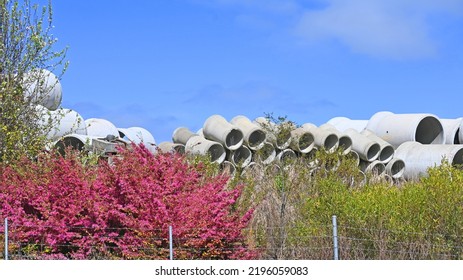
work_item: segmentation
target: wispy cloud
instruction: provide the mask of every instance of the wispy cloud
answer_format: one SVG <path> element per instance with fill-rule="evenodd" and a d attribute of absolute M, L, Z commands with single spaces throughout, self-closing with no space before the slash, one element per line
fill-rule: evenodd
<path fill-rule="evenodd" d="M 237 24 L 254 29 L 272 30 L 278 34 L 285 33 L 299 39 L 310 46 L 314 44 L 337 42 L 346 47 L 352 52 L 380 58 L 405 59 L 428 58 L 438 53 L 440 42 L 436 35 L 440 31 L 435 29 L 437 17 L 441 21 L 450 16 L 463 17 L 463 1 L 459 0 L 348 0 L 311 0 L 307 1 L 297 0 L 258 0 L 254 1 L 240 0 L 214 0 L 207 3 L 224 8 L 234 9 L 237 14 L 235 20 Z M 204 1 L 196 0 L 198 2 L 205 3 Z"/>
<path fill-rule="evenodd" d="M 354 52 L 378 57 L 393 58 L 397 59 L 430 57 L 436 54 L 438 44 L 432 35 L 429 17 L 438 14 L 457 14 L 463 7 L 461 1 L 450 0 L 436 1 L 421 1 L 371 0 L 367 1 L 359 0 L 344 1 L 336 0 L 326 0 L 326 5 L 323 9 L 305 11 L 301 17 L 295 29 L 297 34 L 310 42 L 316 42 L 321 40 L 332 39 L 336 40 L 348 47 Z"/>

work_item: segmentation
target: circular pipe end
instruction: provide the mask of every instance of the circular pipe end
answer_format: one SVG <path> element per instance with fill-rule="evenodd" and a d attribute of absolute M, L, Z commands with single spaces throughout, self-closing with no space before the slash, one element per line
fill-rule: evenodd
<path fill-rule="evenodd" d="M 252 132 L 249 135 L 247 142 L 248 145 L 251 150 L 258 150 L 262 148 L 266 139 L 266 135 L 264 131 L 259 129 L 257 129 Z"/>
<path fill-rule="evenodd" d="M 237 129 L 231 129 L 229 133 L 226 136 L 225 143 L 224 143 L 227 149 L 231 150 L 235 150 L 242 146 L 243 142 L 243 134 L 241 130 Z"/>
<path fill-rule="evenodd" d="M 415 141 L 424 144 L 445 144 L 445 137 L 442 124 L 436 117 L 431 116 L 427 116 L 421 119 L 416 129 L 415 134 Z"/>
<path fill-rule="evenodd" d="M 386 145 L 388 146 L 384 146 L 381 150 L 378 159 L 379 161 L 385 164 L 389 162 L 393 158 L 395 151 L 393 147 L 389 145 Z"/>
<path fill-rule="evenodd" d="M 334 134 L 329 134 L 326 138 L 324 142 L 324 147 L 326 151 L 330 152 L 334 152 L 337 148 L 339 144 L 339 138 Z"/>
<path fill-rule="evenodd" d="M 392 177 L 393 179 L 397 179 L 402 177 L 405 171 L 405 163 L 403 160 L 399 159 L 393 159 L 393 160 L 389 162 L 386 166 L 386 173 Z"/>
<path fill-rule="evenodd" d="M 212 162 L 215 162 L 220 164 L 225 160 L 226 154 L 225 150 L 222 145 L 221 145 L 218 143 L 214 143 L 209 147 L 208 152 L 210 156 Z"/>

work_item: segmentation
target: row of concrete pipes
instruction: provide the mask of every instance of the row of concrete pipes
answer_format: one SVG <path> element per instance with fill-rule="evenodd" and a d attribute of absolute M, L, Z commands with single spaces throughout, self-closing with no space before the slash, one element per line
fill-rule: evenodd
<path fill-rule="evenodd" d="M 267 118 L 261 117 L 252 121 L 244 116 L 238 116 L 228 121 L 220 115 L 210 116 L 199 131 L 193 132 L 183 126 L 173 131 L 172 142 L 164 142 L 157 145 L 151 133 L 142 127 L 118 128 L 107 120 L 94 118 L 85 120 L 75 111 L 68 109 L 58 109 L 61 102 L 62 90 L 58 79 L 48 70 L 40 70 L 45 82 L 32 82 L 26 86 L 26 95 L 34 96 L 34 92 L 44 92 L 37 108 L 43 112 L 42 124 L 46 124 L 51 120 L 58 120 L 57 124 L 47 135 L 59 148 L 69 145 L 81 149 L 85 147 L 97 148 L 105 152 L 114 152 L 119 140 L 123 143 L 133 142 L 142 143 L 153 153 L 157 153 L 157 148 L 165 152 L 173 151 L 209 155 L 211 160 L 231 168 L 252 166 L 258 157 L 262 164 L 278 162 L 301 155 L 309 155 L 319 148 L 331 152 L 340 147 L 344 155 L 350 154 L 357 158 L 361 172 L 369 173 L 385 174 L 395 179 L 415 179 L 427 174 L 427 168 L 441 164 L 442 160 L 446 160 L 455 166 L 463 164 L 463 118 L 453 119 L 441 119 L 431 114 L 396 114 L 389 112 L 378 112 L 368 120 L 353 120 L 343 117 L 337 117 L 318 127 L 308 122 L 298 127 L 290 126 L 283 129 Z"/>
<path fill-rule="evenodd" d="M 373 173 L 395 179 L 413 180 L 426 175 L 428 167 L 439 166 L 445 159 L 455 166 L 463 164 L 463 119 L 441 119 L 431 114 L 396 114 L 389 112 L 378 112 L 368 120 L 353 120 L 343 117 L 337 117 L 318 127 L 307 122 L 299 127 L 290 127 L 287 133 L 276 133 L 283 131 L 268 119 L 261 117 L 252 121 L 244 116 L 238 116 L 228 121 L 220 115 L 214 115 L 208 118 L 201 129 L 195 133 L 184 127 L 177 128 L 173 133 L 171 142 L 159 143 L 160 150 L 205 154 L 209 154 L 214 162 L 246 168 L 247 165 L 252 165 L 255 157 L 261 157 L 261 162 L 265 164 L 310 153 L 321 148 L 331 152 L 342 146 L 343 154 L 352 154 L 358 157 L 359 168 L 365 173 Z"/>

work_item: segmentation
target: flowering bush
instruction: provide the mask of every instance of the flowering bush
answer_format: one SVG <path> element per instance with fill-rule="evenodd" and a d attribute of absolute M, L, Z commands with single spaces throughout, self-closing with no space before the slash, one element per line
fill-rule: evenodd
<path fill-rule="evenodd" d="M 209 176 L 199 164 L 191 165 L 182 156 L 162 153 L 154 156 L 144 147 L 135 145 L 128 149 L 121 150 L 111 165 L 101 160 L 97 165 L 84 165 L 78 153 L 67 153 L 65 157 L 53 154 L 44 155 L 35 161 L 25 159 L 13 165 L 1 166 L 0 185 L 0 217 L 8 217 L 10 224 L 9 236 L 14 250 L 41 258 L 61 258 L 84 259 L 94 258 L 113 259 L 166 259 L 169 254 L 168 227 L 173 227 L 174 253 L 176 259 L 247 259 L 256 257 L 256 252 L 248 248 L 242 233 L 252 215 L 252 210 L 240 215 L 232 209 L 241 192 L 241 187 L 228 190 L 226 184 L 228 178 L 224 176 Z"/>

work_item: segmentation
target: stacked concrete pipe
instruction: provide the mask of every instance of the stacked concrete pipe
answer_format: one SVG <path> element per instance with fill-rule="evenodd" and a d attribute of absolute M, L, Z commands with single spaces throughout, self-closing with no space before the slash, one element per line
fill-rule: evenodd
<path fill-rule="evenodd" d="M 214 141 L 208 140 L 203 137 L 198 135 L 193 135 L 195 136 L 190 137 L 185 146 L 185 152 L 188 153 L 204 155 L 209 155 L 211 162 L 215 162 L 221 164 L 225 160 L 226 156 L 226 152 L 223 146 L 219 143 Z"/>
<path fill-rule="evenodd" d="M 177 143 L 167 142 L 169 141 L 165 141 L 160 143 L 159 143 L 157 147 L 164 153 L 175 153 L 184 154 L 185 152 L 185 145 Z"/>
<path fill-rule="evenodd" d="M 441 124 L 442 124 L 445 136 L 445 144 L 463 144 L 460 139 L 460 134 L 463 118 L 459 118 L 455 119 L 440 119 Z"/>
<path fill-rule="evenodd" d="M 396 114 L 384 111 L 377 113 L 371 117 L 366 128 L 374 133 L 381 138 L 389 143 L 396 148 L 400 146 L 403 143 L 409 141 L 413 141 L 425 144 L 445 144 L 445 137 L 442 124 L 436 116 L 431 114 Z"/>
<path fill-rule="evenodd" d="M 333 125 L 331 126 L 333 126 L 338 130 L 342 132 L 348 129 L 353 129 L 358 132 L 359 132 L 363 131 L 366 127 L 369 121 L 367 120 L 354 120 L 344 117 L 336 117 L 331 119 L 326 123 Z"/>
<path fill-rule="evenodd" d="M 411 180 L 417 179 L 422 176 L 426 176 L 428 168 L 441 165 L 442 160 L 446 160 L 454 166 L 463 164 L 463 145 L 448 145 L 444 144 L 426 145 L 416 142 L 409 141 L 402 144 L 396 149 L 396 156 L 404 161 L 406 166 L 404 174 L 404 178 Z"/>
<path fill-rule="evenodd" d="M 315 140 L 314 136 L 311 132 L 306 129 L 302 128 L 304 127 L 294 128 L 290 133 L 291 137 L 291 142 L 290 147 L 294 150 L 301 153 L 308 153 L 314 148 L 315 144 Z"/>
<path fill-rule="evenodd" d="M 330 124 L 326 123 L 318 127 L 321 129 L 326 130 L 333 133 L 338 137 L 339 143 L 339 147 L 341 147 L 343 151 L 343 154 L 347 154 L 351 151 L 353 142 L 352 143 L 352 139 L 349 136 L 344 133 L 340 131 Z"/>
<path fill-rule="evenodd" d="M 23 81 L 24 93 L 25 97 L 30 99 L 32 103 L 41 105 L 52 111 L 57 110 L 61 104 L 62 98 L 62 87 L 58 77 L 48 70 L 44 69 L 36 69 L 26 74 Z"/>
<path fill-rule="evenodd" d="M 301 127 L 309 132 L 313 135 L 314 139 L 314 143 L 316 147 L 320 149 L 322 148 L 326 150 L 328 152 L 333 152 L 338 148 L 339 144 L 339 139 L 336 133 L 326 130 L 319 128 L 313 124 L 309 123 L 304 123 Z"/>
<path fill-rule="evenodd" d="M 374 161 L 378 158 L 381 149 L 378 143 L 363 135 L 354 129 L 350 128 L 343 132 L 347 135 L 352 139 L 352 149 L 358 153 L 359 157 L 365 161 L 370 162 Z"/>
<path fill-rule="evenodd" d="M 233 118 L 230 122 L 232 124 L 239 128 L 243 132 L 244 138 L 244 142 L 248 148 L 254 151 L 261 149 L 263 147 L 266 140 L 266 135 L 264 131 L 256 124 L 252 122 L 245 116 L 240 115 Z"/>
<path fill-rule="evenodd" d="M 231 150 L 235 150 L 239 148 L 243 143 L 243 132 L 236 126 L 231 124 L 223 117 L 219 115 L 213 115 L 208 118 L 205 122 L 203 126 L 203 133 L 206 139 L 209 139 L 221 143 L 226 149 Z"/>
<path fill-rule="evenodd" d="M 386 141 L 379 137 L 374 133 L 367 129 L 365 129 L 360 133 L 363 135 L 379 144 L 380 148 L 380 152 L 378 158 L 378 160 L 384 164 L 387 164 L 394 157 L 394 153 L 395 151 L 393 146 Z"/>

